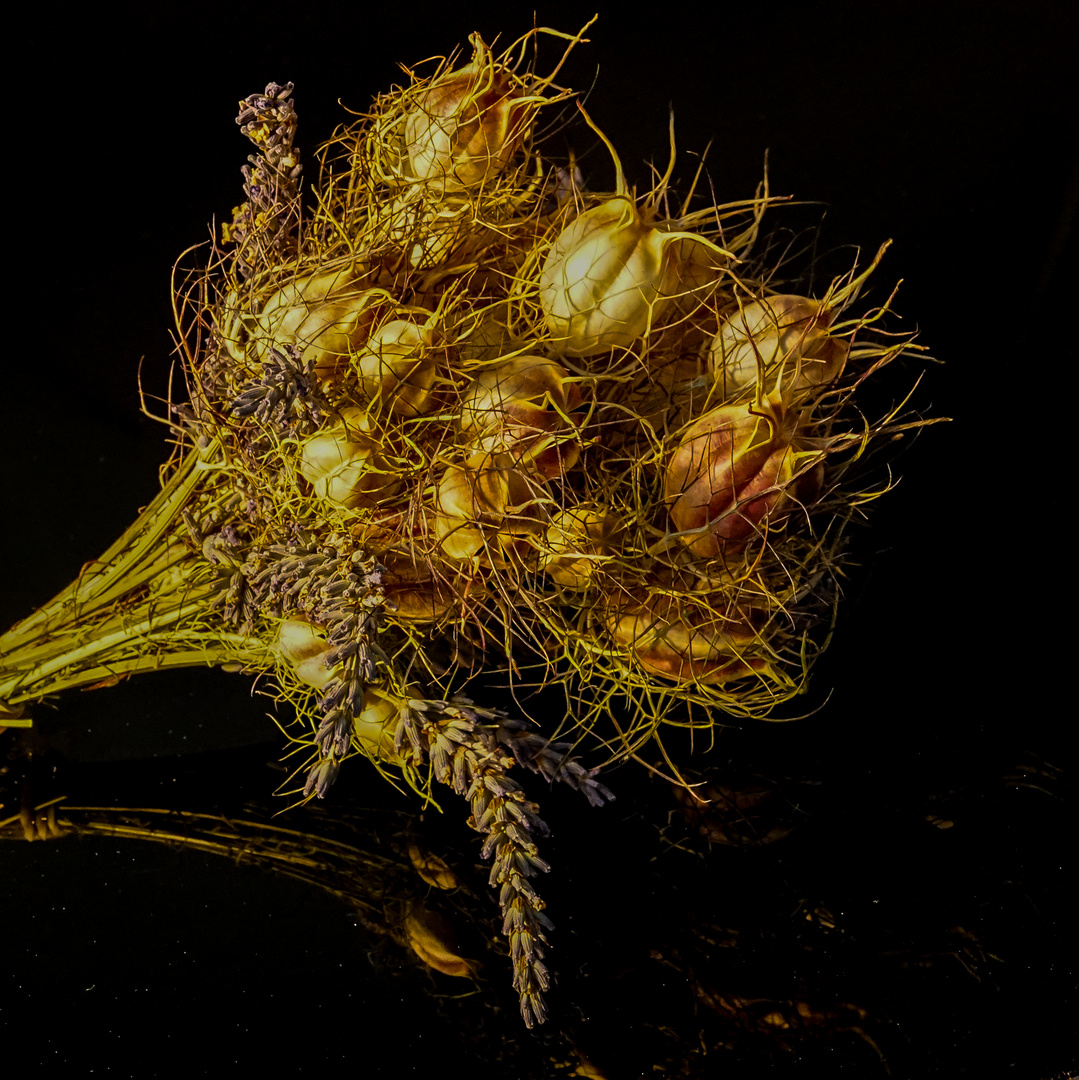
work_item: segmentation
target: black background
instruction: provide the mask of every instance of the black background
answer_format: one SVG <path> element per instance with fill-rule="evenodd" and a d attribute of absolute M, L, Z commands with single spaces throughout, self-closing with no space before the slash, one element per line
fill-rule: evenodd
<path fill-rule="evenodd" d="M 795 221 L 824 221 L 824 248 L 893 241 L 872 297 L 902 277 L 897 308 L 943 366 L 931 366 L 915 400 L 922 409 L 955 421 L 929 429 L 897 461 L 902 483 L 873 509 L 833 646 L 818 670 L 807 707 L 824 706 L 808 721 L 729 738 L 716 753 L 753 755 L 755 767 L 817 753 L 867 787 L 990 771 L 1027 751 L 1063 765 L 1068 638 L 1046 618 L 1061 577 L 1070 466 L 1063 450 L 1075 353 L 1068 253 L 1076 197 L 1075 94 L 1077 19 L 1054 3 L 673 5 L 636 14 L 607 4 L 560 81 L 587 91 L 589 112 L 618 149 L 631 180 L 648 187 L 647 159 L 666 163 L 668 107 L 674 107 L 683 184 L 710 139 L 709 172 L 720 202 L 751 194 L 768 150 L 772 190 L 822 204 Z M 273 81 L 293 81 L 305 161 L 344 117 L 399 78 L 397 66 L 462 46 L 473 29 L 508 42 L 530 26 L 531 13 L 488 4 L 443 6 L 168 4 L 61 9 L 39 4 L 24 43 L 31 68 L 6 87 L 9 268 L 4 373 L 0 621 L 6 626 L 49 598 L 113 540 L 155 492 L 165 430 L 139 413 L 138 372 L 149 395 L 164 394 L 170 369 L 170 266 L 241 200 L 239 168 L 249 149 L 233 121 L 236 101 Z M 198 1074 L 257 1063 L 271 1040 L 276 1060 L 293 1071 L 366 1063 L 369 1075 L 408 1075 L 444 1058 L 447 1035 L 422 1008 L 364 992 L 366 942 L 344 913 L 305 890 L 149 846 L 6 845 L 0 852 L 0 924 L 6 929 L 0 987 L 7 1048 L 23 1039 L 33 1060 L 63 1064 L 66 1074 L 156 1075 L 177 1054 Z M 241 678 L 199 671 L 148 677 L 111 690 L 69 696 L 40 722 L 47 744 L 102 785 L 147 785 L 146 798 L 225 800 L 276 786 L 277 732 Z M 1061 988 L 1075 985 L 1074 955 L 1061 955 L 1050 991 L 1058 1000 L 1000 1006 L 1022 1030 L 989 1056 L 994 1017 L 974 1018 L 919 1059 L 924 1070 L 958 1076 L 996 1059 L 1001 1075 L 1034 1076 L 1064 1067 Z M 1075 842 L 1049 802 L 1035 829 L 1000 836 L 1011 857 L 1057 869 Z M 588 879 L 567 842 L 560 857 L 561 904 L 589 905 Z M 576 31 L 594 8 L 563 3 L 537 9 L 538 23 Z M 592 148 L 583 165 L 594 187 L 611 182 L 603 151 Z M 349 779 L 341 798 L 377 799 L 375 774 Z M 218 1038 L 228 1047 L 219 1061 L 195 1051 Z M 151 1037 L 162 1058 L 130 1056 Z"/>

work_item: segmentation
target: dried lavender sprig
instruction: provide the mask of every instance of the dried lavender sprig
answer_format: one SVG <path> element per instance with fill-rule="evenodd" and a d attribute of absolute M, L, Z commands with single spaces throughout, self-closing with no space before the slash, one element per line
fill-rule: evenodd
<path fill-rule="evenodd" d="M 501 710 L 478 706 L 464 695 L 457 695 L 452 701 L 474 719 L 482 719 L 491 725 L 499 742 L 506 746 L 520 765 L 542 776 L 550 782 L 560 782 L 583 793 L 593 806 L 601 806 L 606 802 L 615 800 L 614 794 L 594 777 L 600 772 L 599 768 L 587 769 L 573 757 L 574 744 L 563 741 L 551 742 L 524 721 L 510 716 Z"/>
<path fill-rule="evenodd" d="M 295 85 L 270 83 L 262 94 L 255 94 L 242 101 L 237 121 L 242 131 L 260 150 L 242 169 L 246 202 L 234 211 L 233 221 L 224 227 L 223 239 L 236 245 L 236 268 L 241 277 L 250 277 L 259 262 L 272 255 L 271 261 L 279 261 L 294 252 L 299 214 L 299 178 L 302 170 L 298 152 L 293 146 L 297 120 L 293 103 L 288 100 Z"/>
<path fill-rule="evenodd" d="M 562 741 L 552 742 L 520 720 L 496 713 L 497 737 L 512 753 L 519 764 L 543 776 L 550 782 L 561 782 L 583 793 L 593 806 L 600 806 L 615 798 L 614 794 L 595 778 L 600 769 L 587 769 L 572 757 L 574 744 Z"/>
<path fill-rule="evenodd" d="M 322 662 L 334 674 L 323 687 L 319 707 L 322 718 L 313 740 L 319 756 L 309 770 L 303 795 L 325 797 L 353 743 L 355 718 L 362 712 L 365 688 L 384 679 L 391 662 L 376 638 L 382 625 L 383 594 L 382 569 L 376 557 L 332 545 L 313 546 L 306 534 L 299 534 L 295 544 L 276 544 L 257 553 L 266 563 L 251 579 L 264 607 L 287 615 L 300 611 L 326 631 L 330 647 Z"/>
<path fill-rule="evenodd" d="M 493 859 L 490 886 L 500 888 L 499 901 L 503 917 L 503 932 L 508 939 L 522 1018 L 529 1029 L 548 1017 L 543 994 L 550 987 L 550 976 L 544 961 L 547 932 L 554 926 L 544 913 L 545 904 L 528 880 L 549 867 L 539 856 L 533 837 L 548 833 L 536 804 L 528 800 L 519 785 L 507 774 L 515 760 L 502 751 L 493 726 L 481 723 L 474 709 L 455 702 L 412 699 L 402 705 L 395 733 L 395 746 L 399 754 L 411 750 L 417 764 L 429 758 L 435 778 L 469 801 L 471 812 L 469 825 L 486 836 L 480 855 Z"/>
<path fill-rule="evenodd" d="M 294 438 L 310 434 L 321 426 L 330 409 L 329 404 L 320 392 L 314 375 L 315 359 L 303 360 L 300 348 L 292 343 L 270 350 L 262 362 L 261 377 L 246 383 L 231 405 L 232 414 L 241 418 L 252 416 L 265 428 L 272 428 L 283 437 Z"/>

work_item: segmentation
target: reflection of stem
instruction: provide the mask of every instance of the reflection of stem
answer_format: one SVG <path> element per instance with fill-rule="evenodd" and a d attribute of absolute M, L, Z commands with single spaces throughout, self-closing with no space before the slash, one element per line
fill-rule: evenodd
<path fill-rule="evenodd" d="M 367 916 L 372 925 L 385 931 L 385 906 L 387 877 L 408 867 L 403 862 L 318 833 L 287 828 L 249 816 L 238 817 L 147 808 L 132 808 L 67 806 L 58 799 L 34 811 L 0 821 L 0 839 L 57 839 L 67 836 L 96 835 L 152 841 L 223 856 L 235 862 L 262 867 L 317 887 L 343 900 Z"/>

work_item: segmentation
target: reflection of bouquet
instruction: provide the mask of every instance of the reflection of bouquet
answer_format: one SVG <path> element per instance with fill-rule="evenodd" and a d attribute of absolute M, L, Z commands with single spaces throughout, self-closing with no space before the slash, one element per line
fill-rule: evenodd
<path fill-rule="evenodd" d="M 534 125 L 541 110 L 570 96 L 520 59 L 544 32 L 533 32 L 498 59 L 474 36 L 472 60 L 390 93 L 321 151 L 319 182 L 302 210 L 291 88 L 273 85 L 245 102 L 239 119 L 258 152 L 245 169 L 246 196 L 205 269 L 193 274 L 177 299 L 191 401 L 172 410 L 177 449 L 159 495 L 129 530 L 58 597 L 3 636 L 0 714 L 19 724 L 24 705 L 67 687 L 110 683 L 141 670 L 199 664 L 272 672 L 299 717 L 287 734 L 305 758 L 303 797 L 324 796 L 345 758 L 360 754 L 428 796 L 432 776 L 468 799 L 498 886 L 526 1022 L 543 1018 L 545 914 L 529 879 L 546 866 L 533 843 L 543 824 L 509 771 L 516 763 L 580 789 L 595 804 L 608 793 L 554 738 L 595 734 L 619 757 L 635 753 L 667 721 L 708 728 L 713 712 L 762 717 L 800 691 L 832 618 L 844 522 L 875 492 L 858 490 L 849 467 L 879 438 L 904 429 L 893 414 L 868 423 L 853 405 L 862 381 L 912 345 L 876 330 L 887 306 L 845 318 L 870 270 L 836 281 L 820 300 L 777 293 L 747 261 L 770 196 L 669 213 L 668 171 L 640 201 L 617 172 L 614 193 L 583 193 L 573 168 L 553 167 L 537 150 Z M 501 670 L 525 708 L 558 697 L 564 710 L 542 737 L 526 722 L 475 704 L 462 692 L 477 671 Z"/>

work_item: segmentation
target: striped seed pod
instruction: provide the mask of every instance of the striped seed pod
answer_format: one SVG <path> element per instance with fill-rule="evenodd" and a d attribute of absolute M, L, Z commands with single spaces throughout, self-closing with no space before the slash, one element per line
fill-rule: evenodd
<path fill-rule="evenodd" d="M 581 396 L 577 384 L 562 365 L 543 357 L 524 355 L 485 369 L 465 392 L 459 419 L 461 432 L 477 450 L 509 453 L 522 465 L 530 465 L 548 480 L 558 477 L 577 463 L 580 452 L 577 429 L 570 414 L 580 406 Z"/>
<path fill-rule="evenodd" d="M 725 601 L 721 595 L 690 603 L 668 593 L 647 594 L 643 591 L 607 601 L 603 616 L 605 625 L 615 644 L 628 649 L 646 672 L 669 680 L 716 685 L 742 678 L 751 673 L 768 671 L 768 661 L 746 656 L 747 649 L 759 640 L 759 631 L 750 620 L 736 613 L 724 614 Z"/>
<path fill-rule="evenodd" d="M 341 508 L 351 510 L 375 506 L 380 501 L 390 497 L 400 488 L 400 481 L 384 458 L 381 445 L 372 433 L 372 427 L 363 410 L 353 407 L 342 410 L 340 423 L 305 440 L 301 447 L 298 471 L 313 487 L 316 495 Z"/>
<path fill-rule="evenodd" d="M 395 415 L 410 418 L 427 413 L 434 407 L 433 390 L 436 381 L 437 367 L 434 353 L 435 332 L 431 327 L 419 325 L 412 320 L 398 319 L 384 324 L 371 334 L 360 353 L 353 359 L 353 366 L 358 374 L 363 394 L 370 399 L 382 402 Z"/>
<path fill-rule="evenodd" d="M 671 520 L 683 543 L 696 555 L 703 558 L 715 557 L 727 543 L 742 543 L 769 526 L 780 524 L 793 508 L 793 493 L 788 493 L 799 463 L 793 442 L 797 429 L 797 418 L 776 393 L 760 404 L 720 406 L 708 412 L 689 428 L 667 465 L 664 481 L 664 494 Z"/>
<path fill-rule="evenodd" d="M 469 457 L 463 465 L 448 468 L 437 487 L 434 532 L 444 554 L 454 559 L 469 559 L 485 550 L 497 557 L 526 555 L 548 523 L 545 504 L 550 498 L 542 479 L 519 468 L 511 454 L 479 451 Z"/>
<path fill-rule="evenodd" d="M 496 63 L 478 33 L 469 37 L 474 50 L 471 64 L 440 76 L 418 96 L 415 107 L 404 120 L 404 136 L 411 176 L 444 192 L 472 189 L 503 171 L 526 134 L 534 109 L 519 81 L 504 67 Z"/>
<path fill-rule="evenodd" d="M 366 341 L 382 305 L 388 297 L 384 291 L 365 287 L 361 278 L 352 269 L 342 268 L 301 278 L 278 289 L 267 301 L 257 319 L 256 346 L 261 360 L 273 348 L 296 343 L 302 350 L 301 357 L 305 362 L 314 361 L 315 370 L 321 381 L 329 380 Z"/>
<path fill-rule="evenodd" d="M 760 375 L 767 392 L 771 378 L 778 378 L 787 390 L 801 390 L 830 381 L 840 374 L 846 357 L 845 343 L 829 337 L 828 330 L 836 314 L 835 309 L 809 298 L 792 295 L 777 295 L 741 307 L 723 321 L 709 348 L 709 367 L 718 384 L 722 401 L 730 401 L 755 385 Z"/>
<path fill-rule="evenodd" d="M 539 298 L 555 352 L 576 356 L 596 355 L 612 348 L 628 348 L 656 324 L 678 283 L 677 262 L 670 247 L 677 234 L 664 233 L 647 224 L 629 196 L 616 196 L 579 215 L 558 235 L 541 271 Z"/>
<path fill-rule="evenodd" d="M 618 544 L 621 523 L 602 506 L 590 503 L 559 511 L 546 529 L 540 568 L 563 588 L 579 590 L 587 587 L 602 564 L 610 559 Z"/>

